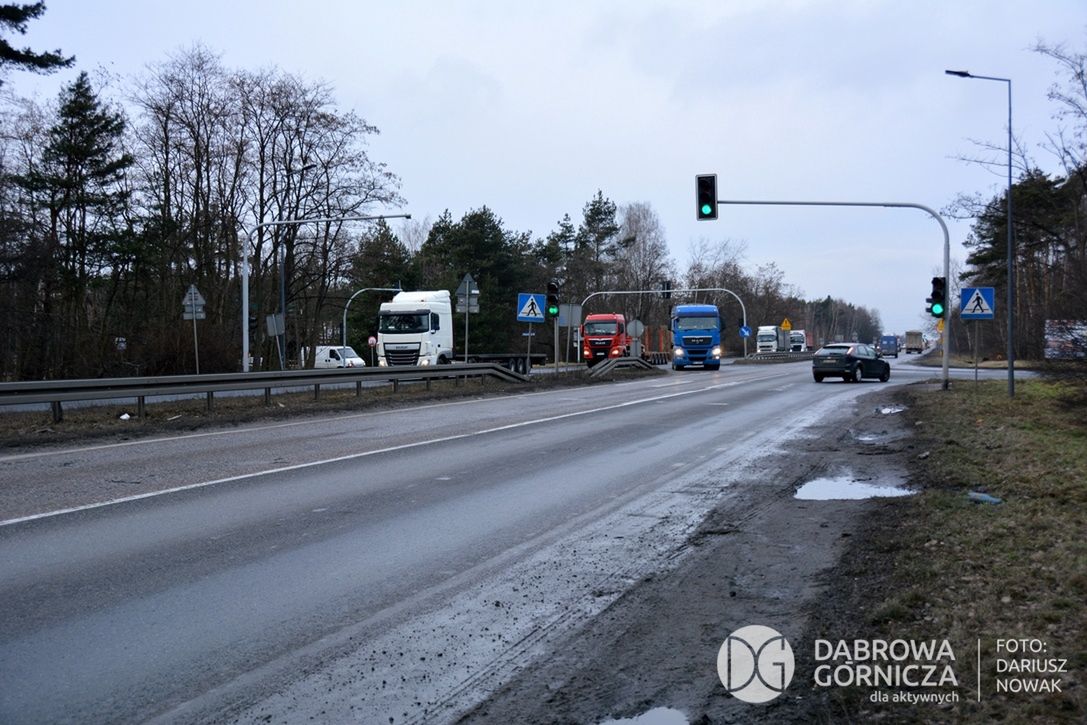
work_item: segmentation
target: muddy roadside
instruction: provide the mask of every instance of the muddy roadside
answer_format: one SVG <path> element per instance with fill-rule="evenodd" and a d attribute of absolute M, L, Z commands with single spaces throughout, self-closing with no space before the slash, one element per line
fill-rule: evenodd
<path fill-rule="evenodd" d="M 613 718 L 634 718 L 659 708 L 670 708 L 681 723 L 841 721 L 833 703 L 813 700 L 810 686 L 812 664 L 806 654 L 813 633 L 823 628 L 822 617 L 849 617 L 855 593 L 880 586 L 878 567 L 867 571 L 868 580 L 844 583 L 834 572 L 845 551 L 863 551 L 882 538 L 899 514 L 901 499 L 807 500 L 796 497 L 797 488 L 814 479 L 836 479 L 868 485 L 901 484 L 914 450 L 909 421 L 900 413 L 901 391 L 877 391 L 860 399 L 853 414 L 827 421 L 796 442 L 756 479 L 736 486 L 740 493 L 711 513 L 690 540 L 676 567 L 644 579 L 583 629 L 574 633 L 543 661 L 518 674 L 498 692 L 460 719 L 465 723 L 601 723 Z M 720 682 L 716 662 L 722 643 L 735 629 L 754 624 L 772 627 L 797 645 L 794 684 L 785 694 L 766 704 L 752 705 L 730 696 Z"/>

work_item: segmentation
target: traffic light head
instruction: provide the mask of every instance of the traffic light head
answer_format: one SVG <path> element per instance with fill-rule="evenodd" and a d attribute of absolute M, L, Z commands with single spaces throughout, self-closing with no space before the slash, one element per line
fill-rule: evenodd
<path fill-rule="evenodd" d="M 946 309 L 946 278 L 942 277 L 933 277 L 932 282 L 931 295 L 928 300 L 929 304 L 929 311 L 932 316 L 936 318 L 944 318 Z"/>
<path fill-rule="evenodd" d="M 556 281 L 552 280 L 547 283 L 546 312 L 546 316 L 549 320 L 559 317 L 559 288 Z"/>
<path fill-rule="evenodd" d="M 697 220 L 714 220 L 718 218 L 717 190 L 717 181 L 716 174 L 696 175 L 696 192 Z"/>

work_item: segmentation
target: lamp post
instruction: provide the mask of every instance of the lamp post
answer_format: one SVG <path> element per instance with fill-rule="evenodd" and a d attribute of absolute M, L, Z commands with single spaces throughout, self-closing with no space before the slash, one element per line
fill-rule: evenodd
<path fill-rule="evenodd" d="M 395 214 L 391 215 L 357 216 L 287 219 L 275 220 L 257 224 L 248 236 L 253 237 L 263 227 L 295 225 L 307 223 L 328 223 L 354 221 L 372 221 L 393 218 L 411 219 L 411 214 Z M 242 269 L 242 372 L 249 372 L 249 272 L 248 257 L 243 250 Z M 280 261 L 280 304 L 285 326 L 285 285 L 284 281 L 285 265 L 285 252 Z M 281 366 L 284 366 L 285 342 L 285 329 L 284 332 L 284 346 L 281 346 Z"/>
<path fill-rule="evenodd" d="M 1007 335 L 1008 383 L 1008 395 L 1013 398 L 1015 393 L 1014 372 L 1014 294 L 1015 282 L 1012 203 L 1012 146 L 1013 142 L 1012 127 L 1012 79 L 971 74 L 967 71 L 955 70 L 945 70 L 946 74 L 959 77 L 1003 82 L 1007 84 L 1008 107 L 1008 170 L 1006 199 L 1007 203 L 1006 221 L 1007 231 Z"/>
<path fill-rule="evenodd" d="M 347 335 L 347 321 L 348 309 L 352 301 L 359 295 L 364 292 L 371 291 L 396 292 L 402 292 L 401 287 L 395 288 L 364 288 L 357 291 L 351 296 L 345 304 L 343 315 L 343 319 L 341 331 L 342 335 L 341 359 L 346 361 Z"/>

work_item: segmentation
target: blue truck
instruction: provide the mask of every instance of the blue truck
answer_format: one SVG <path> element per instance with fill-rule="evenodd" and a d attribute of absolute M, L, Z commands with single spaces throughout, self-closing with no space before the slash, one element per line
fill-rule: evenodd
<path fill-rule="evenodd" d="M 713 305 L 687 304 L 674 306 L 671 315 L 671 330 L 673 338 L 673 354 L 672 369 L 679 370 L 691 365 L 699 365 L 706 369 L 719 370 L 722 353 L 721 341 L 722 325 L 719 309 Z"/>

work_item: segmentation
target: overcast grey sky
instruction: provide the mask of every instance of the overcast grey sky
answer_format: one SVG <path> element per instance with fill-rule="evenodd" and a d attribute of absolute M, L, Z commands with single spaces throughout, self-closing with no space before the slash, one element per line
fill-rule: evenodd
<path fill-rule="evenodd" d="M 408 210 L 417 219 L 490 206 L 511 229 L 544 237 L 567 212 L 577 223 L 583 206 L 599 189 L 616 203 L 649 202 L 665 225 L 672 256 L 683 270 L 698 239 L 742 241 L 748 268 L 774 261 L 806 299 L 834 295 L 878 310 L 889 332 L 920 327 L 930 277 L 942 268 L 943 238 L 936 220 L 916 210 L 752 207 L 722 207 L 719 222 L 695 221 L 694 175 L 716 172 L 720 198 L 920 203 L 940 211 L 961 192 L 996 195 L 1007 182 L 997 173 L 956 159 L 977 152 L 970 139 L 1004 144 L 1007 114 L 1006 84 L 945 76 L 946 67 L 1013 79 L 1014 129 L 1043 169 L 1056 170 L 1055 162 L 1039 145 L 1055 126 L 1046 91 L 1058 78 L 1056 64 L 1030 50 L 1037 41 L 1087 51 L 1087 4 L 1082 0 L 920 0 L 884 2 L 853 0 L 736 0 L 669 2 L 662 0 L 445 1 L 259 0 L 48 0 L 46 13 L 22 40 L 38 51 L 57 48 L 77 56 L 77 68 L 42 78 L 13 72 L 6 83 L 15 93 L 51 98 L 80 71 L 102 67 L 127 78 L 199 41 L 220 54 L 228 68 L 274 67 L 333 85 L 340 107 L 353 109 L 383 132 L 371 144 L 372 155 L 401 177 Z M 970 225 L 950 221 L 953 258 L 965 259 L 961 245 Z"/>

